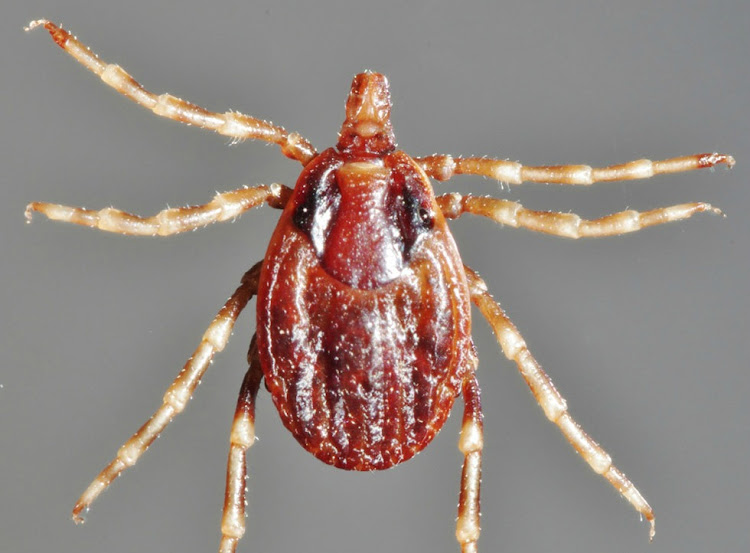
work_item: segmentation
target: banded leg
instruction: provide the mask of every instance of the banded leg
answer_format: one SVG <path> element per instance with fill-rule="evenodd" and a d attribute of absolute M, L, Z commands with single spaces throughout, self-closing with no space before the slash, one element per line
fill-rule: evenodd
<path fill-rule="evenodd" d="M 462 393 L 464 402 L 464 411 L 461 431 L 459 441 L 459 449 L 464 455 L 456 532 L 456 536 L 461 548 L 461 553 L 476 553 L 480 530 L 480 495 L 481 473 L 481 457 L 483 445 L 483 427 L 479 385 L 473 372 L 463 383 Z"/>
<path fill-rule="evenodd" d="M 25 213 L 27 222 L 31 222 L 33 212 L 40 212 L 52 220 L 66 222 L 96 228 L 103 231 L 142 236 L 166 236 L 193 230 L 215 222 L 220 222 L 235 218 L 244 212 L 265 202 L 274 207 L 282 210 L 291 193 L 291 189 L 283 185 L 275 183 L 268 186 L 262 185 L 218 194 L 208 203 L 203 205 L 166 209 L 150 217 L 142 217 L 111 208 L 105 208 L 98 211 L 43 202 L 33 202 L 28 205 Z"/>
<path fill-rule="evenodd" d="M 246 454 L 255 441 L 255 400 L 263 376 L 258 354 L 255 334 L 252 339 L 248 353 L 249 368 L 243 381 L 240 391 L 231 432 L 226 482 L 225 498 L 221 530 L 222 536 L 219 553 L 234 553 L 238 542 L 245 533 Z"/>
<path fill-rule="evenodd" d="M 466 266 L 466 273 L 473 302 L 490 324 L 503 351 L 507 358 L 514 361 L 548 419 L 557 425 L 565 437 L 595 472 L 603 476 L 651 525 L 649 535 L 650 540 L 654 538 L 655 531 L 653 510 L 636 488 L 620 470 L 615 467 L 610 456 L 579 426 L 568 412 L 566 402 L 556 389 L 554 385 L 537 361 L 532 356 L 523 338 L 497 302 L 490 295 L 483 280 L 472 270 Z"/>
<path fill-rule="evenodd" d="M 457 193 L 449 193 L 437 197 L 437 202 L 444 216 L 449 219 L 454 219 L 466 213 L 489 218 L 498 223 L 516 228 L 522 227 L 534 231 L 569 238 L 614 236 L 637 231 L 650 226 L 686 219 L 699 212 L 708 211 L 717 214 L 722 214 L 719 209 L 702 202 L 681 204 L 640 212 L 632 210 L 623 211 L 592 220 L 586 220 L 575 214 L 544 211 L 535 211 L 524 208 L 520 203 L 491 197 L 463 196 Z"/>
<path fill-rule="evenodd" d="M 310 143 L 297 133 L 290 133 L 283 128 L 268 122 L 233 111 L 222 113 L 212 112 L 166 93 L 157 95 L 147 90 L 118 65 L 105 63 L 87 47 L 67 31 L 44 19 L 30 22 L 26 30 L 30 30 L 43 25 L 55 42 L 82 65 L 100 77 L 105 83 L 136 103 L 150 110 L 157 115 L 213 131 L 236 140 L 257 139 L 280 145 L 283 154 L 305 165 L 317 153 Z"/>
<path fill-rule="evenodd" d="M 511 184 L 520 184 L 524 182 L 536 182 L 572 185 L 589 185 L 599 182 L 630 180 L 648 178 L 661 174 L 680 172 L 712 167 L 724 163 L 729 169 L 736 163 L 732 156 L 716 153 L 704 153 L 655 161 L 643 159 L 597 169 L 587 165 L 527 166 L 512 161 L 478 157 L 454 158 L 449 155 L 435 155 L 414 159 L 428 175 L 440 181 L 449 180 L 453 175 L 460 174 L 480 175 Z"/>
<path fill-rule="evenodd" d="M 83 513 L 89 509 L 93 501 L 126 469 L 134 465 L 140 457 L 177 414 L 183 411 L 212 360 L 214 354 L 223 350 L 228 341 L 237 318 L 251 297 L 257 293 L 258 280 L 262 263 L 258 263 L 245 274 L 240 285 L 218 313 L 205 332 L 200 344 L 166 392 L 163 398 L 163 404 L 145 424 L 119 449 L 115 458 L 96 478 L 88 487 L 80 497 L 73 508 L 72 515 L 76 523 L 84 522 Z"/>

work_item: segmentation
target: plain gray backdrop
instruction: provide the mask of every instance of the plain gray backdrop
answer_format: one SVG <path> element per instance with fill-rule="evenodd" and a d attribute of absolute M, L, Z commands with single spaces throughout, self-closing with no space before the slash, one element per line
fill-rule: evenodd
<path fill-rule="evenodd" d="M 252 302 L 190 404 L 144 457 L 96 502 L 83 528 L 69 521 L 74 500 L 161 401 L 161 396 L 244 271 L 262 257 L 279 212 L 265 207 L 236 221 L 168 239 L 122 237 L 36 218 L 31 226 L 23 222 L 26 202 L 40 200 L 99 208 L 111 205 L 146 216 L 166 207 L 206 202 L 216 191 L 276 181 L 292 185 L 301 167 L 262 142 L 229 145 L 224 137 L 161 119 L 120 97 L 54 45 L 44 31 L 25 34 L 22 26 L 41 16 L 63 24 L 108 61 L 119 63 L 148 88 L 177 95 L 214 110 L 237 109 L 299 131 L 321 150 L 335 142 L 351 77 L 366 68 L 384 72 L 392 81 L 394 129 L 401 148 L 414 155 L 441 153 L 496 156 L 534 164 L 585 163 L 597 165 L 710 151 L 733 153 L 738 167 L 581 188 L 529 184 L 508 189 L 478 177 L 457 178 L 436 188 L 508 197 L 532 208 L 575 212 L 587 217 L 703 199 L 725 209 L 727 218 L 707 215 L 623 237 L 572 241 L 511 229 L 471 217 L 451 223 L 465 262 L 481 273 L 571 405 L 572 413 L 635 482 L 657 512 L 656 541 L 649 546 L 647 524 L 582 462 L 538 408 L 512 363 L 503 358 L 484 320 L 474 317 L 486 429 L 480 551 L 734 552 L 749 548 L 750 479 L 748 472 L 750 161 L 749 88 L 750 4 L 742 1 L 520 2 L 400 2 L 54 1 L 6 1 L 0 9 L 0 254 L 0 552 L 203 552 L 217 550 L 229 429 L 254 321 Z M 250 454 L 248 530 L 238 549 L 243 552 L 455 552 L 453 533 L 461 459 L 456 448 L 461 402 L 432 446 L 405 465 L 378 474 L 349 473 L 328 467 L 305 452 L 283 428 L 267 393 L 261 391 L 257 419 L 258 441 Z"/>

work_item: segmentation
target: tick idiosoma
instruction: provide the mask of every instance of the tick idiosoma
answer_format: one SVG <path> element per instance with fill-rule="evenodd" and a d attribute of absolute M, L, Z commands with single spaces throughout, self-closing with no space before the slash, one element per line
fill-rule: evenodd
<path fill-rule="evenodd" d="M 364 471 L 386 469 L 409 459 L 428 445 L 445 422 L 457 396 L 463 396 L 464 412 L 458 447 L 464 456 L 456 534 L 462 553 L 477 551 L 483 424 L 476 370 L 478 362 L 471 336 L 471 302 L 491 325 L 505 356 L 514 361 L 548 419 L 557 425 L 576 451 L 651 523 L 650 538 L 654 536 L 654 514 L 647 502 L 606 453 L 570 416 L 565 402 L 479 276 L 463 264 L 445 221 L 467 213 L 485 217 L 502 224 L 569 238 L 613 236 L 719 209 L 705 203 L 688 203 L 641 212 L 629 210 L 588 221 L 574 214 L 532 211 L 508 200 L 451 193 L 435 197 L 428 177 L 443 181 L 457 174 L 480 175 L 516 185 L 525 181 L 583 185 L 734 164 L 733 157 L 713 152 L 659 161 L 639 160 L 600 169 L 582 165 L 529 167 L 511 161 L 443 155 L 413 158 L 397 149 L 390 119 L 391 105 L 387 78 L 371 71 L 355 75 L 346 104 L 346 113 L 336 146 L 319 153 L 301 135 L 238 112 L 214 113 L 170 95 L 149 93 L 119 66 L 103 62 L 72 35 L 47 20 L 32 21 L 28 29 L 43 26 L 58 45 L 115 90 L 158 115 L 214 131 L 235 140 L 258 139 L 277 144 L 285 155 L 304 166 L 293 190 L 277 183 L 219 193 L 206 205 L 167 209 L 147 219 L 108 207 L 98 211 L 39 202 L 29 204 L 26 215 L 39 212 L 52 219 L 130 235 L 165 236 L 232 219 L 263 202 L 283 211 L 264 258 L 244 275 L 241 284 L 214 318 L 197 348 L 166 393 L 161 407 L 120 449 L 114 459 L 85 490 L 72 511 L 77 523 L 94 500 L 126 469 L 134 464 L 174 417 L 184 409 L 215 354 L 225 347 L 237 318 L 252 296 L 257 296 L 257 330 L 248 352 L 249 369 L 242 383 L 231 432 L 220 552 L 233 552 L 244 531 L 246 451 L 254 442 L 254 406 L 259 386 L 264 379 L 285 426 L 305 449 L 326 463 L 345 469 Z"/>

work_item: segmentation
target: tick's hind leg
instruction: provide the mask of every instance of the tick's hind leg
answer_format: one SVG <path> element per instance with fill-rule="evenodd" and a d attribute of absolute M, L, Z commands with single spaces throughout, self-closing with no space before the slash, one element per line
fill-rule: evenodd
<path fill-rule="evenodd" d="M 259 262 L 245 274 L 240 285 L 218 313 L 203 335 L 201 343 L 187 362 L 164 396 L 162 405 L 146 423 L 119 449 L 115 458 L 95 479 L 76 502 L 72 514 L 75 522 L 80 523 L 84 521 L 83 515 L 98 496 L 126 469 L 135 464 L 140 457 L 177 414 L 183 411 L 212 360 L 214 354 L 223 350 L 228 341 L 237 318 L 251 297 L 256 294 L 261 266 Z"/>
<path fill-rule="evenodd" d="M 654 532 L 654 515 L 653 511 L 641 494 L 620 470 L 615 467 L 610 456 L 592 439 L 585 433 L 568 412 L 566 403 L 540 365 L 532 356 L 519 332 L 488 292 L 485 284 L 475 272 L 466 267 L 466 272 L 472 300 L 490 324 L 507 358 L 514 361 L 548 419 L 556 424 L 575 450 L 579 453 L 595 472 L 603 476 L 651 524 L 649 536 L 653 540 Z"/>
<path fill-rule="evenodd" d="M 234 553 L 238 542 L 245 533 L 246 453 L 255 441 L 255 400 L 263 376 L 258 355 L 256 337 L 253 336 L 248 353 L 249 368 L 241 386 L 230 437 L 230 448 L 227 467 L 226 488 L 221 529 L 222 537 L 219 553 Z"/>
<path fill-rule="evenodd" d="M 491 197 L 463 196 L 457 193 L 448 193 L 436 198 L 444 216 L 449 219 L 454 219 L 466 213 L 489 218 L 501 224 L 568 238 L 599 237 L 619 235 L 637 231 L 650 226 L 686 219 L 697 213 L 707 211 L 717 214 L 721 214 L 720 210 L 704 202 L 688 203 L 659 208 L 644 212 L 629 210 L 616 213 L 592 220 L 586 220 L 573 213 L 566 213 L 543 211 L 535 211 L 524 208 L 520 203 Z"/>
<path fill-rule="evenodd" d="M 516 162 L 481 157 L 455 158 L 449 155 L 436 155 L 414 159 L 428 175 L 440 181 L 449 180 L 454 174 L 465 174 L 480 175 L 511 184 L 520 184 L 524 182 L 535 182 L 574 185 L 590 185 L 598 182 L 619 181 L 649 178 L 659 174 L 673 173 L 713 167 L 718 164 L 725 164 L 730 168 L 736 163 L 732 156 L 716 153 L 704 153 L 656 161 L 643 159 L 596 169 L 588 165 L 526 166 Z"/>
<path fill-rule="evenodd" d="M 26 209 L 26 218 L 29 223 L 34 212 L 42 213 L 50 219 L 95 228 L 104 231 L 136 236 L 165 236 L 194 230 L 212 223 L 234 219 L 246 211 L 267 202 L 273 207 L 282 208 L 291 194 L 291 189 L 283 185 L 275 183 L 269 186 L 262 185 L 218 194 L 208 203 L 203 205 L 166 209 L 150 217 L 142 217 L 111 208 L 95 210 L 42 202 L 31 202 Z"/>
<path fill-rule="evenodd" d="M 477 553 L 477 543 L 480 533 L 480 495 L 481 473 L 481 457 L 483 445 L 483 427 L 479 385 L 473 371 L 463 382 L 462 392 L 464 404 L 464 411 L 458 449 L 464 454 L 464 462 L 462 471 L 456 531 L 456 536 L 461 548 L 461 553 Z"/>
<path fill-rule="evenodd" d="M 284 155 L 305 164 L 316 155 L 316 151 L 308 141 L 296 133 L 290 133 L 281 127 L 234 111 L 222 113 L 211 112 L 181 99 L 168 94 L 157 95 L 147 90 L 118 65 L 104 62 L 74 36 L 60 27 L 49 21 L 43 19 L 30 22 L 27 31 L 43 25 L 56 43 L 81 64 L 101 78 L 105 83 L 136 103 L 150 110 L 157 115 L 210 130 L 237 140 L 252 139 L 259 139 L 279 145 Z"/>

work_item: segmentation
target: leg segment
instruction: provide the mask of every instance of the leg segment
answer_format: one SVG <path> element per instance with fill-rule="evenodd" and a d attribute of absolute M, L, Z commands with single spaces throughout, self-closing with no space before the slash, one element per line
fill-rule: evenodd
<path fill-rule="evenodd" d="M 708 211 L 721 215 L 720 210 L 707 203 L 689 203 L 659 208 L 641 213 L 632 209 L 609 215 L 593 220 L 584 220 L 577 214 L 528 210 L 519 203 L 502 199 L 469 195 L 463 196 L 457 193 L 449 193 L 437 197 L 437 202 L 446 218 L 453 219 L 466 213 L 489 218 L 500 224 L 570 238 L 615 236 L 637 231 L 650 226 L 686 219 L 699 212 Z"/>
<path fill-rule="evenodd" d="M 461 548 L 461 553 L 477 553 L 477 543 L 480 533 L 480 494 L 481 472 L 481 456 L 483 445 L 483 427 L 479 385 L 473 372 L 464 382 L 462 392 L 464 403 L 464 412 L 459 442 L 459 449 L 464 455 L 456 532 L 456 536 Z"/>
<path fill-rule="evenodd" d="M 261 266 L 259 262 L 245 274 L 240 285 L 218 313 L 202 337 L 201 343 L 187 362 L 164 396 L 162 405 L 146 423 L 119 449 L 115 458 L 95 479 L 77 501 L 72 512 L 73 519 L 77 524 L 84 521 L 83 513 L 88 510 L 93 501 L 127 468 L 135 464 L 140 457 L 177 414 L 183 411 L 209 365 L 215 353 L 223 350 L 228 341 L 237 318 L 251 297 L 256 294 Z"/>
<path fill-rule="evenodd" d="M 484 176 L 512 184 L 520 184 L 524 182 L 537 182 L 573 185 L 589 185 L 599 182 L 615 181 L 648 178 L 660 174 L 680 172 L 711 167 L 723 163 L 730 168 L 736 163 L 732 156 L 716 153 L 699 154 L 656 161 L 644 159 L 602 168 L 593 168 L 587 165 L 537 166 L 525 166 L 516 162 L 486 158 L 454 158 L 449 155 L 436 155 L 414 159 L 428 175 L 440 181 L 449 180 L 454 174 L 468 174 Z"/>
<path fill-rule="evenodd" d="M 222 523 L 222 538 L 219 553 L 234 553 L 238 542 L 245 533 L 246 452 L 253 445 L 255 438 L 255 399 L 263 376 L 258 355 L 256 339 L 253 335 L 248 353 L 249 368 L 241 386 L 230 437 L 230 448 L 227 469 L 226 487 Z"/>
<path fill-rule="evenodd" d="M 284 155 L 305 164 L 316 155 L 316 151 L 308 141 L 296 133 L 290 133 L 281 127 L 240 113 L 231 111 L 223 113 L 212 112 L 168 94 L 156 95 L 145 89 L 118 65 L 103 62 L 88 48 L 67 31 L 44 19 L 31 22 L 25 30 L 30 30 L 43 25 L 58 45 L 85 67 L 97 75 L 108 85 L 138 104 L 150 110 L 157 115 L 210 130 L 237 140 L 258 139 L 279 145 Z"/>
<path fill-rule="evenodd" d="M 466 267 L 466 272 L 473 301 L 490 324 L 507 358 L 514 361 L 548 419 L 557 425 L 565 437 L 596 473 L 602 475 L 651 524 L 649 538 L 654 539 L 654 515 L 653 511 L 641 494 L 622 472 L 613 465 L 611 457 L 591 438 L 585 433 L 568 412 L 566 403 L 542 368 L 530 353 L 524 340 L 516 328 L 488 292 L 485 283 L 474 271 Z"/>
<path fill-rule="evenodd" d="M 30 222 L 34 211 L 39 212 L 51 219 L 90 227 L 109 232 L 142 236 L 165 236 L 190 231 L 209 224 L 228 220 L 239 216 L 245 211 L 258 206 L 265 202 L 276 208 L 283 208 L 291 193 L 291 188 L 275 183 L 269 186 L 264 185 L 217 194 L 210 202 L 204 205 L 165 209 L 153 216 L 144 218 L 112 208 L 105 208 L 99 211 L 42 202 L 29 203 L 26 209 L 26 219 Z"/>

